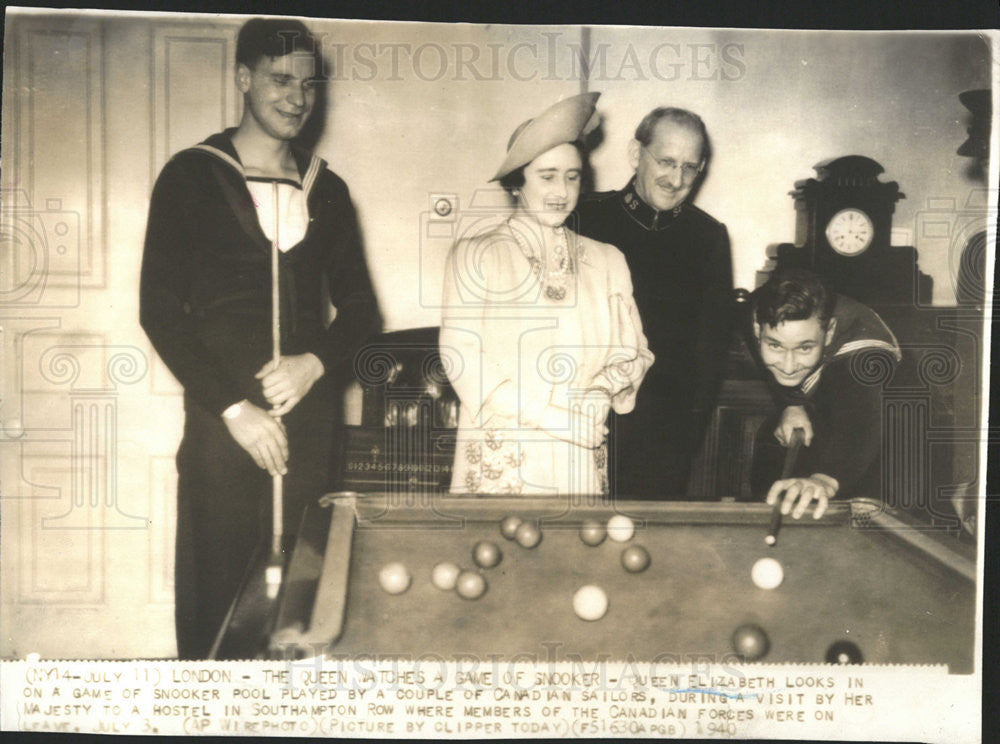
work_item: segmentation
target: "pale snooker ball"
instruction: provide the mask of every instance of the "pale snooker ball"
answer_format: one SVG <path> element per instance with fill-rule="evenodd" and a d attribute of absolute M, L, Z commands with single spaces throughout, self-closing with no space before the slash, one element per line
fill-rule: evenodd
<path fill-rule="evenodd" d="M 471 571 L 463 571 L 457 576 L 456 589 L 457 593 L 462 597 L 466 599 L 477 599 L 485 593 L 487 587 L 485 579 L 478 573 Z"/>
<path fill-rule="evenodd" d="M 403 593 L 408 589 L 411 579 L 410 575 L 406 567 L 401 562 L 392 562 L 384 565 L 379 574 L 379 581 L 383 590 L 390 594 L 394 595 Z"/>
<path fill-rule="evenodd" d="M 623 515 L 615 515 L 608 520 L 607 530 L 609 537 L 613 540 L 619 542 L 626 542 L 631 539 L 634 533 L 634 525 L 631 519 Z"/>
<path fill-rule="evenodd" d="M 589 621 L 594 621 L 603 617 L 608 609 L 608 598 L 602 589 L 594 585 L 586 585 L 577 590 L 573 598 L 573 609 L 579 618 Z"/>
<path fill-rule="evenodd" d="M 499 547 L 495 543 L 488 541 L 480 541 L 474 546 L 473 553 L 473 558 L 476 564 L 483 568 L 493 568 L 501 562 L 502 558 L 502 554 Z"/>
<path fill-rule="evenodd" d="M 435 587 L 444 591 L 449 591 L 455 588 L 457 579 L 461 569 L 454 563 L 445 561 L 437 564 L 432 571 L 432 582 Z"/>
<path fill-rule="evenodd" d="M 536 547 L 540 542 L 542 538 L 542 534 L 536 526 L 530 523 L 524 522 L 517 529 L 515 536 L 516 541 L 523 547 L 530 549 Z"/>
<path fill-rule="evenodd" d="M 586 545 L 594 547 L 600 545 L 605 539 L 607 534 L 603 524 L 595 520 L 589 519 L 582 524 L 580 531 L 580 538 Z"/>
<path fill-rule="evenodd" d="M 763 589 L 773 589 L 779 586 L 783 580 L 783 570 L 781 564 L 776 560 L 772 558 L 760 558 L 753 566 L 751 572 L 751 577 L 754 584 Z"/>
<path fill-rule="evenodd" d="M 519 516 L 506 516 L 501 522 L 500 528 L 502 536 L 509 540 L 513 540 L 517 530 L 523 521 Z"/>

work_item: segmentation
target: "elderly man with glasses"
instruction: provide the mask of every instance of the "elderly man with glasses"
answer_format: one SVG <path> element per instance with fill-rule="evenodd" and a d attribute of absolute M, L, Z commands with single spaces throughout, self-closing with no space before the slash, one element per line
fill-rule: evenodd
<path fill-rule="evenodd" d="M 609 473 L 613 492 L 622 498 L 685 499 L 691 462 L 703 438 L 720 385 L 732 330 L 732 270 L 729 238 L 725 226 L 691 203 L 691 197 L 705 176 L 710 150 L 708 135 L 700 116 L 682 109 L 662 107 L 653 110 L 640 122 L 628 152 L 635 175 L 623 190 L 593 194 L 581 200 L 577 212 L 579 234 L 618 246 L 627 259 L 642 323 L 656 361 L 648 373 L 633 412 L 610 421 Z"/>

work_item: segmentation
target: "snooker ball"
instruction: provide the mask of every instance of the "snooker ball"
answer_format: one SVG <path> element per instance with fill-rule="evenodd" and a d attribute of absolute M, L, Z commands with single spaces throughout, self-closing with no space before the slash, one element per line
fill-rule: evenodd
<path fill-rule="evenodd" d="M 487 587 L 485 579 L 478 573 L 471 571 L 463 571 L 458 575 L 455 587 L 458 594 L 465 599 L 477 599 L 485 593 Z"/>
<path fill-rule="evenodd" d="M 507 516 L 501 521 L 500 528 L 502 536 L 509 540 L 514 540 L 518 528 L 522 523 L 523 520 L 519 517 L 515 516 Z"/>
<path fill-rule="evenodd" d="M 837 641 L 830 646 L 826 653 L 825 660 L 827 663 L 844 665 L 849 664 L 859 664 L 863 662 L 863 657 L 861 652 L 857 645 L 849 641 Z"/>
<path fill-rule="evenodd" d="M 782 583 L 783 579 L 783 570 L 781 564 L 776 560 L 772 558 L 760 558 L 753 566 L 751 572 L 751 578 L 754 584 L 760 588 L 765 589 L 774 589 Z"/>
<path fill-rule="evenodd" d="M 615 515 L 608 520 L 607 527 L 608 536 L 613 540 L 617 542 L 626 542 L 631 539 L 634 533 L 634 525 L 631 519 L 623 515 Z"/>
<path fill-rule="evenodd" d="M 598 546 L 605 540 L 607 533 L 604 525 L 595 520 L 587 520 L 583 522 L 580 531 L 580 538 L 587 546 Z"/>
<path fill-rule="evenodd" d="M 646 549 L 638 545 L 634 545 L 625 549 L 621 555 L 621 561 L 624 568 L 631 573 L 639 573 L 645 570 L 650 564 L 650 556 Z"/>
<path fill-rule="evenodd" d="M 608 609 L 608 597 L 602 589 L 594 585 L 585 585 L 577 590 L 573 598 L 573 609 L 579 618 L 589 621 L 594 621 L 603 617 Z"/>
<path fill-rule="evenodd" d="M 738 627 L 734 632 L 732 638 L 732 645 L 737 654 L 745 661 L 752 661 L 763 657 L 769 649 L 769 640 L 763 629 L 756 625 L 748 624 Z"/>
<path fill-rule="evenodd" d="M 432 572 L 432 582 L 435 587 L 444 591 L 449 591 L 455 588 L 457 579 L 461 569 L 454 563 L 446 561 L 436 564 Z"/>
<path fill-rule="evenodd" d="M 542 538 L 541 532 L 535 525 L 525 522 L 518 526 L 515 535 L 515 539 L 522 547 L 530 549 L 536 547 L 540 542 Z"/>
<path fill-rule="evenodd" d="M 382 567 L 379 574 L 379 582 L 383 590 L 390 594 L 396 595 L 404 592 L 408 589 L 411 579 L 409 572 L 405 566 L 399 562 L 391 562 Z"/>
<path fill-rule="evenodd" d="M 502 553 L 499 548 L 495 543 L 488 541 L 480 541 L 474 546 L 473 553 L 473 558 L 476 564 L 483 568 L 493 568 L 501 562 L 502 558 Z"/>

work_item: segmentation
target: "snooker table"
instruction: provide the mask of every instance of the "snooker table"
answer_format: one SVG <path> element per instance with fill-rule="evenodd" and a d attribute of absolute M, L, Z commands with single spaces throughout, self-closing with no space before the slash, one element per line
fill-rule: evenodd
<path fill-rule="evenodd" d="M 738 661 L 730 642 L 735 627 L 752 622 L 765 630 L 771 645 L 762 663 L 823 663 L 828 647 L 836 641 L 853 641 L 869 664 L 947 664 L 953 674 L 973 671 L 976 599 L 975 550 L 948 536 L 923 531 L 875 501 L 834 502 L 822 518 L 785 519 L 774 547 L 764 544 L 772 509 L 762 503 L 605 501 L 597 497 L 561 498 L 339 493 L 326 495 L 307 510 L 277 598 L 264 599 L 260 571 L 252 571 L 217 640 L 217 658 L 290 658 L 323 654 L 336 657 L 491 658 L 506 660 L 634 660 L 663 663 L 703 659 L 724 663 Z M 476 601 L 436 588 L 430 581 L 432 567 L 443 560 L 482 572 L 489 587 Z M 579 538 L 580 523 L 592 517 L 604 522 L 617 512 L 634 520 L 636 533 L 626 544 L 607 539 L 594 548 Z M 606 615 L 597 621 L 580 620 L 573 611 L 572 596 L 584 583 L 602 586 L 610 601 Z M 533 550 L 503 538 L 498 523 L 508 514 L 539 523 L 544 538 Z M 759 588 L 749 579 L 752 565 L 761 557 L 774 557 L 784 568 L 784 581 L 772 591 Z M 395 596 L 381 590 L 379 568 L 392 561 L 401 561 L 413 576 L 409 590 Z M 621 550 L 636 543 L 647 548 L 652 560 L 645 572 L 628 574 L 620 563 Z M 477 570 L 471 549 L 480 540 L 494 541 L 504 554 L 498 567 Z"/>

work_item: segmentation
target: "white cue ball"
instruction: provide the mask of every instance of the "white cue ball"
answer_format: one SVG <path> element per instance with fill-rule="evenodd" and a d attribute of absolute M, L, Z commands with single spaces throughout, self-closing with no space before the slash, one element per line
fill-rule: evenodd
<path fill-rule="evenodd" d="M 753 566 L 751 572 L 751 577 L 754 584 L 760 588 L 765 589 L 773 589 L 779 586 L 783 580 L 783 570 L 781 564 L 776 560 L 772 558 L 760 558 Z"/>
<path fill-rule="evenodd" d="M 460 567 L 451 562 L 440 562 L 433 568 L 432 575 L 432 582 L 435 587 L 444 591 L 449 591 L 455 588 L 457 578 L 460 572 Z"/>
<path fill-rule="evenodd" d="M 594 621 L 603 617 L 608 609 L 608 597 L 602 589 L 594 585 L 586 585 L 577 590 L 573 598 L 573 608 L 576 614 L 583 620 Z"/>
<path fill-rule="evenodd" d="M 405 566 L 399 562 L 392 562 L 387 564 L 380 570 L 379 577 L 379 582 L 383 590 L 390 594 L 396 595 L 405 592 L 409 587 L 411 580 L 410 574 Z"/>
<path fill-rule="evenodd" d="M 623 515 L 615 515 L 609 519 L 607 526 L 608 537 L 617 542 L 626 542 L 631 539 L 634 533 L 634 525 L 631 519 Z"/>

